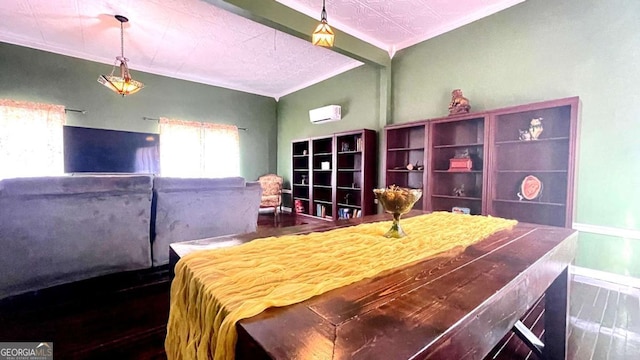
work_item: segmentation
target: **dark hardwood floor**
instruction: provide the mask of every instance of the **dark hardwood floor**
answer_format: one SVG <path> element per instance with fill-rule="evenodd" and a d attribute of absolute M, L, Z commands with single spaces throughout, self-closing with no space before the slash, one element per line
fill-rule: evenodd
<path fill-rule="evenodd" d="M 576 275 L 571 285 L 570 304 L 570 321 L 567 359 L 571 360 L 606 359 L 615 360 L 622 359 L 627 360 L 640 359 L 640 289 L 610 283 Z M 485 359 L 538 359 L 515 335 L 511 334 L 503 339 Z M 523 322 L 541 339 L 544 335 L 544 317 L 543 298 L 538 303 L 525 317 Z"/>
<path fill-rule="evenodd" d="M 169 306 L 170 277 L 168 266 L 144 271 L 115 275 L 74 283 L 0 300 L 0 341 L 53 341 L 55 359 L 165 359 L 164 342 Z M 568 358 L 574 360 L 597 359 L 640 359 L 640 289 L 626 287 L 576 276 L 572 282 Z M 537 359 L 516 336 L 508 335 L 485 359 Z M 260 230 L 320 221 L 304 217 L 294 217 L 284 213 L 276 223 L 272 214 L 261 214 L 258 222 Z M 523 322 L 539 336 L 544 333 L 544 310 L 541 302 L 528 313 Z"/>

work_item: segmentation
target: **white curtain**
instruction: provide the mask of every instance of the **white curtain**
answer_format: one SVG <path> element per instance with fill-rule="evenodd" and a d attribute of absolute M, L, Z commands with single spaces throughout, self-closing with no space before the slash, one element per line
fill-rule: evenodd
<path fill-rule="evenodd" d="M 160 118 L 160 171 L 162 176 L 193 178 L 202 177 L 211 178 L 218 177 L 239 176 L 239 139 L 238 128 L 233 125 L 228 125 L 187 121 L 174 119 Z"/>
<path fill-rule="evenodd" d="M 0 99 L 0 179 L 6 178 L 48 176 L 64 175 L 63 144 L 63 127 L 65 120 L 64 106 L 58 105 L 36 103 L 4 99 Z"/>

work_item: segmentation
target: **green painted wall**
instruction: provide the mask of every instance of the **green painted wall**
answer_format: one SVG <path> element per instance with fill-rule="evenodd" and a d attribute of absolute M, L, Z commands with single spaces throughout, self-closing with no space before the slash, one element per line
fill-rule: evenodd
<path fill-rule="evenodd" d="M 474 111 L 577 95 L 581 98 L 581 115 L 575 221 L 579 223 L 635 230 L 640 230 L 640 124 L 637 118 L 636 104 L 640 90 L 640 72 L 636 69 L 640 61 L 640 2 L 621 0 L 530 0 L 499 13 L 400 52 L 393 61 L 394 106 L 393 115 L 395 123 L 446 115 L 450 89 L 462 88 Z M 581 237 L 577 264 L 607 271 L 640 277 L 640 268 L 630 265 L 640 260 L 640 239 L 628 240 L 584 233 Z M 623 255 L 633 260 L 623 262 Z M 624 245 L 633 241 L 633 246 Z"/>
<path fill-rule="evenodd" d="M 71 112 L 67 113 L 67 125 L 141 132 L 158 133 L 158 122 L 143 120 L 143 117 L 157 118 L 161 116 L 188 120 L 229 124 L 245 127 L 249 131 L 240 131 L 241 163 L 241 175 L 252 180 L 263 174 L 276 171 L 277 134 L 276 101 L 270 98 L 131 70 L 134 79 L 142 81 L 146 86 L 138 94 L 122 98 L 96 82 L 98 75 L 111 72 L 111 66 L 8 44 L 0 42 L 0 98 L 6 98 L 59 104 L 72 109 L 82 109 L 88 111 L 84 115 Z"/>
<path fill-rule="evenodd" d="M 640 72 L 636 69 L 640 61 L 640 1 L 616 0 L 529 0 L 518 5 L 435 38 L 398 52 L 392 61 L 392 123 L 400 123 L 447 115 L 451 89 L 461 88 L 475 111 L 573 96 L 581 97 L 581 115 L 576 193 L 576 223 L 640 231 L 640 126 L 636 113 L 638 94 L 640 90 Z M 334 132 L 337 127 L 346 128 L 369 127 L 382 131 L 373 118 L 379 117 L 376 69 L 360 68 L 285 97 L 278 106 L 278 172 L 288 176 L 290 169 L 290 139 Z M 577 265 L 640 278 L 640 268 L 636 265 L 640 259 L 640 240 L 583 233 L 581 237 Z M 337 123 L 329 127 L 308 125 L 306 111 L 311 108 L 340 101 L 362 104 L 358 114 L 349 113 L 363 125 Z"/>
<path fill-rule="evenodd" d="M 364 65 L 357 68 L 307 88 L 281 98 L 278 104 L 278 173 L 285 177 L 285 181 L 288 185 L 291 175 L 291 141 L 297 139 L 328 135 L 338 132 L 366 128 L 377 130 L 379 118 L 379 90 L 380 72 L 379 68 L 369 65 Z M 308 110 L 328 105 L 342 105 L 342 121 L 320 124 L 310 124 Z"/>

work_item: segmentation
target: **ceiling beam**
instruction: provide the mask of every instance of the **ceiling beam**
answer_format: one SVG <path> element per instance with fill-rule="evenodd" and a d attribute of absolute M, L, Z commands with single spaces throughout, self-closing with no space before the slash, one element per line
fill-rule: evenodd
<path fill-rule="evenodd" d="M 294 10 L 273 0 L 204 0 L 209 3 L 243 17 L 310 42 L 311 33 L 319 23 L 319 19 L 315 19 Z M 387 52 L 359 39 L 334 28 L 335 35 L 335 42 L 332 50 L 365 63 L 384 67 L 391 66 L 391 60 Z"/>

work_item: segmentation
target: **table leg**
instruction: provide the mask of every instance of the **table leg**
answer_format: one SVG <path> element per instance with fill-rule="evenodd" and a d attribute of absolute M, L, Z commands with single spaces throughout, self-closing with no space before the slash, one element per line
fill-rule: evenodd
<path fill-rule="evenodd" d="M 545 312 L 544 316 L 545 322 L 545 329 L 543 355 L 544 359 L 554 360 L 559 359 L 566 359 L 568 338 L 567 336 L 569 323 L 569 288 L 570 284 L 569 277 L 569 267 L 567 267 L 554 281 L 547 290 L 545 296 Z"/>

